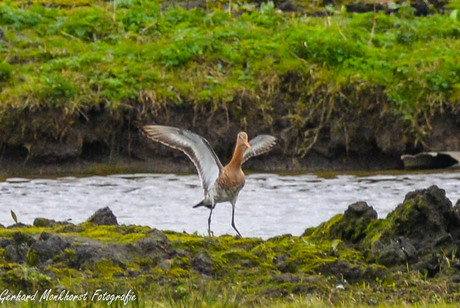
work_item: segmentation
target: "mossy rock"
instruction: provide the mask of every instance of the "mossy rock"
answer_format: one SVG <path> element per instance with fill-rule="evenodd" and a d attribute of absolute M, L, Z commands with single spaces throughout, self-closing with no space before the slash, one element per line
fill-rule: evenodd
<path fill-rule="evenodd" d="M 403 264 L 416 262 L 423 258 L 431 258 L 431 255 L 436 253 L 447 254 L 457 250 L 456 242 L 460 240 L 460 222 L 454 211 L 451 201 L 446 198 L 445 191 L 435 186 L 431 186 L 427 189 L 418 190 L 407 194 L 403 203 L 387 216 L 385 220 L 372 224 L 373 228 L 368 229 L 367 235 L 363 242 L 370 251 L 370 259 L 385 264 Z"/>
<path fill-rule="evenodd" d="M 27 263 L 30 265 L 36 266 L 54 258 L 62 253 L 66 248 L 70 247 L 70 243 L 62 238 L 56 235 L 44 232 L 40 235 L 39 239 L 32 244 L 27 254 Z"/>
<path fill-rule="evenodd" d="M 104 258 L 97 262 L 93 265 L 93 277 L 106 278 L 110 279 L 116 276 L 120 277 L 125 275 L 125 269 L 124 269 L 118 265 L 114 264 L 113 260 L 109 260 Z"/>
<path fill-rule="evenodd" d="M 313 239 L 339 239 L 355 243 L 361 241 L 367 234 L 367 229 L 370 223 L 377 220 L 377 212 L 365 202 L 358 202 L 349 206 L 345 213 L 334 216 L 333 218 L 317 227 L 308 229 L 301 235 Z"/>

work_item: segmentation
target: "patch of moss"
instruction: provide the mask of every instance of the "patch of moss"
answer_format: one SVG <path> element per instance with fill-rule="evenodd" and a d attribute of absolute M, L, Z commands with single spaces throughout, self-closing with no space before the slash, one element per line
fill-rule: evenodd
<path fill-rule="evenodd" d="M 187 270 L 179 267 L 175 267 L 171 269 L 167 273 L 169 277 L 175 277 L 173 278 L 180 277 L 186 277 L 190 276 L 190 272 Z"/>
<path fill-rule="evenodd" d="M 26 259 L 28 264 L 32 266 L 34 266 L 38 265 L 39 257 L 34 249 L 29 249 L 27 253 Z"/>
<path fill-rule="evenodd" d="M 146 233 L 151 230 L 149 227 L 137 227 L 131 226 L 125 227 L 116 226 L 96 225 L 89 223 L 85 223 L 78 225 L 84 229 L 77 233 L 78 235 L 101 241 L 107 243 L 130 243 L 135 242 L 145 237 Z"/>
<path fill-rule="evenodd" d="M 29 226 L 25 226 L 27 227 L 17 227 L 6 229 L 8 228 L 0 229 L 0 237 L 3 238 L 7 238 L 12 239 L 18 244 L 25 243 L 29 245 L 34 242 L 35 238 L 31 235 L 37 234 L 41 234 L 43 232 L 48 232 L 52 230 L 49 228 L 40 228 Z"/>
<path fill-rule="evenodd" d="M 112 260 L 103 259 L 100 261 L 95 263 L 94 265 L 93 272 L 93 276 L 104 279 L 111 279 L 116 275 L 123 275 L 125 272 L 120 266 L 114 265 Z"/>
<path fill-rule="evenodd" d="M 6 254 L 5 249 L 0 247 L 0 265 L 6 263 L 6 258 L 5 260 Z"/>

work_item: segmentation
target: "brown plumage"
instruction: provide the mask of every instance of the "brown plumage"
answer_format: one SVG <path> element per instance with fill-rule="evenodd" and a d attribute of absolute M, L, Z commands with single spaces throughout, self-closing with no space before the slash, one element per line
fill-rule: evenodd
<path fill-rule="evenodd" d="M 167 126 L 151 125 L 146 125 L 141 128 L 147 137 L 153 140 L 182 151 L 192 160 L 199 174 L 204 192 L 204 199 L 194 207 L 204 206 L 210 208 L 210 213 L 208 219 L 208 233 L 211 234 L 211 218 L 213 210 L 216 204 L 229 201 L 232 205 L 232 226 L 239 236 L 242 236 L 235 225 L 234 219 L 235 207 L 236 202 L 239 192 L 243 187 L 245 182 L 245 176 L 240 166 L 250 158 L 264 153 L 270 150 L 276 144 L 276 138 L 269 135 L 260 135 L 248 142 L 248 135 L 244 132 L 240 132 L 237 137 L 236 145 L 234 151 L 231 161 L 225 166 L 222 165 L 217 156 L 206 139 L 189 131 Z"/>

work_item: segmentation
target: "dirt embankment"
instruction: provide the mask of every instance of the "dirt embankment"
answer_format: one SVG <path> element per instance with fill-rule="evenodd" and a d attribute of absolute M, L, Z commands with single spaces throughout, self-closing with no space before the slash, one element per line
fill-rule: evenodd
<path fill-rule="evenodd" d="M 459 109 L 436 111 L 419 121 L 425 133 L 422 138 L 413 129 L 414 125 L 391 112 L 392 108 L 386 100 L 381 89 L 369 89 L 359 92 L 344 93 L 344 98 L 324 97 L 319 93 L 304 98 L 306 103 L 299 103 L 299 97 L 304 94 L 295 89 L 302 80 L 299 76 L 285 76 L 278 86 L 277 91 L 266 104 L 254 103 L 255 98 L 241 92 L 230 104 L 219 107 L 186 103 L 173 107 L 163 105 L 145 108 L 149 105 L 139 102 L 126 110 L 110 111 L 102 105 L 78 114 L 67 114 L 62 110 L 16 110 L 11 113 L 8 125 L 4 125 L 2 132 L 1 163 L 4 168 L 16 165 L 32 167 L 66 162 L 71 163 L 93 162 L 106 163 L 121 162 L 140 166 L 145 171 L 193 171 L 193 166 L 183 154 L 150 141 L 141 134 L 138 127 L 144 124 L 161 124 L 189 129 L 207 138 L 224 163 L 230 159 L 237 133 L 241 130 L 246 130 L 251 138 L 260 133 L 267 133 L 276 136 L 279 141 L 275 149 L 261 158 L 255 158 L 246 163 L 246 169 L 266 171 L 301 170 L 331 170 L 396 169 L 401 167 L 400 154 L 415 153 L 422 150 L 460 151 L 460 113 Z"/>
<path fill-rule="evenodd" d="M 147 227 L 118 225 L 116 218 L 108 208 L 100 210 L 86 222 L 78 225 L 41 218 L 35 219 L 34 226 L 14 225 L 7 228 L 0 226 L 0 286 L 27 291 L 54 288 L 76 291 L 83 286 L 88 290 L 95 287 L 118 291 L 134 287 L 137 293 L 151 289 L 159 297 L 174 293 L 174 300 L 184 298 L 203 281 L 218 283 L 224 281 L 235 290 L 244 289 L 242 297 L 249 301 L 251 297 L 284 298 L 295 294 L 304 296 L 314 294 L 331 302 L 352 302 L 386 304 L 406 302 L 430 301 L 433 294 L 445 302 L 458 301 L 460 274 L 460 199 L 454 207 L 441 188 L 433 187 L 408 193 L 402 203 L 384 219 L 378 219 L 375 210 L 364 202 L 353 203 L 345 212 L 314 228 L 307 229 L 302 236 L 283 235 L 266 240 L 251 238 L 238 239 L 231 236 L 205 237 L 183 233 L 165 232 Z M 190 290 L 177 293 L 177 286 L 190 284 Z"/>

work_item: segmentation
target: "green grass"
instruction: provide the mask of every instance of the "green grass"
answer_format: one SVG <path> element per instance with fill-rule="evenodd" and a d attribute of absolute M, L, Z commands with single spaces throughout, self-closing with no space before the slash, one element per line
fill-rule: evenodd
<path fill-rule="evenodd" d="M 0 131 L 12 127 L 20 140 L 42 135 L 62 138 L 75 122 L 75 116 L 87 117 L 93 111 L 107 110 L 120 117 L 128 112 L 137 113 L 140 118 L 159 107 L 173 108 L 183 104 L 203 105 L 225 110 L 237 116 L 245 116 L 249 113 L 260 112 L 268 124 L 281 116 L 276 113 L 277 105 L 285 105 L 292 126 L 304 131 L 317 121 L 327 122 L 331 113 L 342 108 L 351 108 L 363 113 L 381 103 L 385 105 L 383 112 L 407 122 L 411 129 L 409 133 L 416 142 L 421 141 L 430 129 L 430 119 L 435 113 L 459 108 L 460 97 L 459 22 L 458 14 L 436 14 L 416 18 L 410 5 L 403 3 L 395 14 L 375 13 L 351 14 L 340 8 L 330 8 L 334 14 L 328 17 L 309 17 L 278 12 L 271 3 L 262 4 L 260 8 L 235 5 L 234 15 L 217 8 L 185 10 L 177 6 L 162 10 L 160 1 L 127 0 L 110 2 L 80 1 L 73 5 L 67 5 L 67 1 L 38 1 L 42 3 L 57 3 L 58 7 L 22 2 L 0 3 L 0 27 L 6 39 L 0 41 Z M 58 116 L 53 120 L 23 121 L 26 112 L 54 111 Z M 242 100 L 250 102 L 250 111 L 242 106 Z M 300 154 L 305 144 L 300 143 L 297 150 Z M 453 9 L 459 5 L 452 1 Z"/>

